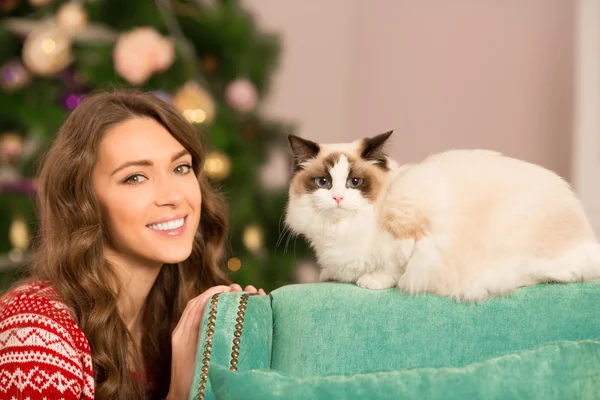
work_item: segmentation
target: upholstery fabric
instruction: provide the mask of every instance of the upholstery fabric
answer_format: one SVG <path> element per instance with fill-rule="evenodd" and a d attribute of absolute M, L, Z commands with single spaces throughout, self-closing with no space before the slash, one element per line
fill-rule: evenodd
<path fill-rule="evenodd" d="M 516 354 L 507 355 L 459 368 L 429 368 L 360 374 L 349 376 L 317 376 L 305 378 L 297 378 L 272 370 L 257 370 L 234 373 L 225 368 L 218 366 L 211 370 L 209 376 L 218 400 L 273 400 L 277 399 L 294 400 L 368 399 L 377 400 L 417 399 L 440 400 L 484 400 L 521 400 L 528 399 L 561 400 L 569 399 L 588 400 L 598 399 L 600 391 L 600 341 L 580 341 L 548 345 Z"/>
<path fill-rule="evenodd" d="M 237 360 L 237 366 L 239 370 L 248 370 L 258 368 L 269 368 L 270 364 L 272 344 L 272 316 L 269 296 L 250 296 L 244 314 L 244 319 Z M 230 367 L 231 358 L 236 321 L 240 300 L 242 293 L 235 292 L 233 293 L 222 293 L 218 298 L 216 319 L 212 337 L 210 355 L 210 369 L 214 364 Z M 204 354 L 206 349 L 210 300 L 203 314 L 203 319 L 200 330 L 196 355 L 196 363 L 194 377 L 190 394 L 190 399 L 196 399 L 201 379 L 203 360 L 208 357 Z M 211 399 L 210 381 L 205 379 L 205 399 Z"/>
<path fill-rule="evenodd" d="M 381 381 L 384 388 L 395 373 L 409 386 L 392 388 L 410 393 L 418 387 L 424 393 L 441 389 L 437 382 L 446 382 L 448 391 L 458 390 L 460 386 L 480 381 L 478 390 L 505 390 L 489 377 L 505 368 L 500 375 L 518 385 L 531 381 L 523 390 L 528 391 L 531 384 L 566 390 L 584 390 L 591 379 L 598 379 L 599 357 L 596 340 L 600 338 L 600 281 L 591 283 L 549 284 L 519 289 L 515 293 L 476 304 L 467 304 L 434 295 L 408 296 L 395 289 L 376 291 L 363 289 L 351 284 L 329 283 L 290 285 L 274 290 L 270 296 L 250 296 L 247 301 L 241 332 L 237 371 L 228 373 L 232 357 L 232 342 L 236 329 L 241 293 L 224 293 L 219 296 L 209 366 L 210 379 L 205 376 L 204 400 L 218 398 L 210 386 L 225 388 L 227 382 L 236 385 L 250 385 L 245 379 L 285 388 L 302 386 L 301 381 L 324 389 L 330 387 L 348 394 L 340 382 L 368 384 Z M 195 376 L 190 398 L 196 398 L 204 363 L 208 308 L 201 329 L 196 361 Z M 580 354 L 582 369 L 564 373 L 576 380 L 572 386 L 554 378 L 563 355 L 568 366 L 570 354 Z M 523 364 L 519 364 L 522 356 L 535 350 Z M 588 353 L 579 350 L 579 342 L 585 343 Z M 458 381 L 452 373 L 463 370 Z M 251 388 L 260 394 L 262 389 L 258 386 Z M 483 372 L 471 375 L 472 368 Z M 553 355 L 559 358 L 545 360 Z"/>
<path fill-rule="evenodd" d="M 414 297 L 405 295 L 397 290 L 373 291 L 347 284 L 331 283 L 286 286 L 273 292 L 273 344 L 271 368 L 298 377 L 431 367 L 457 367 L 510 353 L 533 348 L 549 342 L 595 339 L 600 337 L 600 282 L 563 285 L 542 285 L 521 289 L 511 295 L 495 298 L 479 304 L 465 304 L 434 295 Z"/>

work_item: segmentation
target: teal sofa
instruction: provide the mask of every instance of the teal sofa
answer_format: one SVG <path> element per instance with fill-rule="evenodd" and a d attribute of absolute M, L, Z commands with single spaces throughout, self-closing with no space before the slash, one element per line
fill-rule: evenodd
<path fill-rule="evenodd" d="M 194 379 L 189 399 L 249 400 L 287 399 L 462 399 L 600 399 L 600 282 L 545 285 L 519 289 L 515 293 L 476 304 L 466 304 L 434 295 L 408 296 L 396 290 L 372 291 L 349 284 L 328 282 L 285 286 L 274 291 L 267 297 L 240 292 L 215 295 L 205 311 L 200 333 Z"/>

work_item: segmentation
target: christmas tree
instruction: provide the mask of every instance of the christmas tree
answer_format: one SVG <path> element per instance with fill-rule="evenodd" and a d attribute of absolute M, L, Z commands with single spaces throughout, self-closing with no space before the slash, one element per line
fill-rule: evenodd
<path fill-rule="evenodd" d="M 290 163 L 287 136 L 295 127 L 264 118 L 259 111 L 261 102 L 265 97 L 280 54 L 280 42 L 278 36 L 260 31 L 252 15 L 235 0 L 91 0 L 87 1 L 29 0 L 0 0 L 0 254 L 0 291 L 27 263 L 36 229 L 35 193 L 37 160 L 48 147 L 61 124 L 82 99 L 94 91 L 128 87 L 142 88 L 171 103 L 194 125 L 205 140 L 206 160 L 205 171 L 215 186 L 224 193 L 229 204 L 230 222 L 229 244 L 224 259 L 224 267 L 233 281 L 242 284 L 250 284 L 270 290 L 294 281 L 296 266 L 311 255 L 306 243 L 300 238 L 287 248 L 282 222 L 286 200 Z"/>

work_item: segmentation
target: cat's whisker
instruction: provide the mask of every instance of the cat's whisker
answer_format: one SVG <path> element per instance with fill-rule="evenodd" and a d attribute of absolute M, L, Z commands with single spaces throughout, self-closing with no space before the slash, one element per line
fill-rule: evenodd
<path fill-rule="evenodd" d="M 284 229 L 280 231 L 277 242 L 276 243 L 275 249 L 277 249 L 282 242 L 285 236 L 285 235 L 289 230 L 289 228 L 288 227 L 284 227 Z"/>
<path fill-rule="evenodd" d="M 291 229 L 287 229 L 285 233 L 286 233 L 287 236 L 284 248 L 284 254 L 288 253 L 287 252 L 287 250 L 289 243 L 289 242 L 294 235 L 294 233 Z"/>
<path fill-rule="evenodd" d="M 286 229 L 290 229 L 285 224 L 282 231 L 282 222 L 284 218 L 287 211 L 286 209 L 281 215 L 278 224 L 279 236 L 275 246 L 276 250 L 277 248 L 281 242 L 285 233 Z"/>
<path fill-rule="evenodd" d="M 284 254 L 287 254 L 287 251 L 289 244 L 290 239 L 293 237 L 293 233 L 290 229 L 286 242 L 286 244 L 284 250 Z"/>
<path fill-rule="evenodd" d="M 293 247 L 294 253 L 294 258 L 297 259 L 296 250 L 296 245 L 298 236 L 296 234 L 294 237 L 294 249 Z"/>

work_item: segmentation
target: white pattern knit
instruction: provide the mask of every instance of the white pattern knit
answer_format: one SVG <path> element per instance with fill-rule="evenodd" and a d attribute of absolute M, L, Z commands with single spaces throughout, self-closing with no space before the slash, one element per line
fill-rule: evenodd
<path fill-rule="evenodd" d="M 4 295 L 0 301 L 0 399 L 13 400 L 22 399 L 73 400 L 75 399 L 94 399 L 94 379 L 90 347 L 84 334 L 58 295 L 53 289 L 38 282 L 21 286 Z"/>

